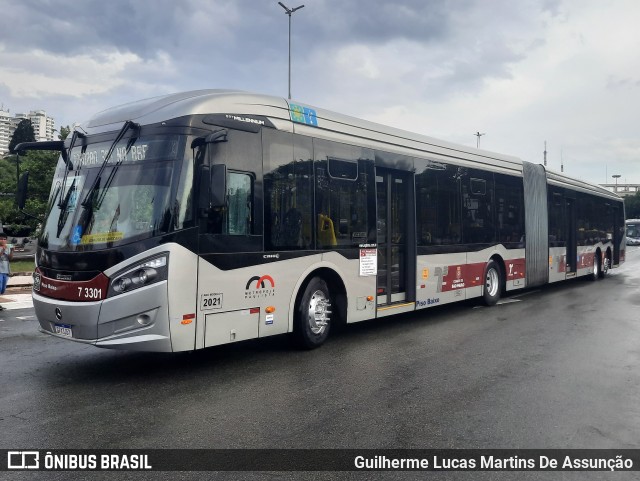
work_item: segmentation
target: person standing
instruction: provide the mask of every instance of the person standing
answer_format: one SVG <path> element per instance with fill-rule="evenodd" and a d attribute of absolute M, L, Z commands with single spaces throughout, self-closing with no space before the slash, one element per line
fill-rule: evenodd
<path fill-rule="evenodd" d="M 0 233 L 0 295 L 4 294 L 6 289 L 10 273 L 10 261 L 13 255 L 13 250 L 11 246 L 7 244 L 7 237 L 5 233 Z M 3 310 L 5 308 L 0 305 L 0 310 Z"/>

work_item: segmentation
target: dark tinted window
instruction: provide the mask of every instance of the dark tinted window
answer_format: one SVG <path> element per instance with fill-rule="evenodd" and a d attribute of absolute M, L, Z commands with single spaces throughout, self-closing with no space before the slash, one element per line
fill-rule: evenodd
<path fill-rule="evenodd" d="M 307 138 L 277 131 L 264 129 L 263 134 L 264 153 L 263 158 L 264 165 L 265 245 L 267 250 L 307 249 L 312 247 L 313 231 L 312 215 L 313 203 L 311 140 Z"/>
<path fill-rule="evenodd" d="M 227 203 L 228 207 L 225 213 L 223 234 L 236 235 L 248 235 L 252 233 L 252 229 L 253 221 L 252 217 L 253 207 L 253 175 L 246 173 L 232 172 L 228 172 L 227 177 Z"/>
<path fill-rule="evenodd" d="M 316 242 L 319 249 L 357 246 L 363 243 L 375 242 L 375 206 L 368 201 L 368 195 L 375 193 L 375 180 L 373 172 L 373 153 L 367 149 L 329 141 L 314 139 L 314 145 L 316 192 Z"/>
<path fill-rule="evenodd" d="M 523 243 L 525 230 L 524 198 L 523 183 L 522 178 L 500 174 L 494 174 L 495 186 L 495 221 L 497 230 L 498 240 L 506 246 L 511 243 Z"/>
<path fill-rule="evenodd" d="M 594 195 L 583 193 L 578 193 L 577 200 L 577 213 L 578 245 L 594 245 L 599 242 L 605 242 L 613 238 L 613 214 L 611 202 L 606 199 Z"/>
<path fill-rule="evenodd" d="M 358 176 L 358 163 L 353 161 L 341 160 L 343 159 L 328 158 L 328 170 L 331 177 L 339 179 L 356 180 Z"/>
<path fill-rule="evenodd" d="M 493 173 L 472 169 L 461 169 L 463 242 L 468 244 L 477 243 L 494 243 L 496 238 L 494 215 L 494 188 Z"/>
<path fill-rule="evenodd" d="M 461 201 L 460 176 L 463 168 L 439 162 L 428 161 L 425 169 L 416 176 L 416 202 L 417 236 L 418 245 L 422 246 L 439 245 L 449 245 L 461 243 Z"/>
<path fill-rule="evenodd" d="M 566 244 L 567 223 L 568 221 L 565 217 L 565 202 L 563 193 L 561 189 L 555 188 L 548 186 L 548 198 L 549 240 L 549 247 L 564 247 Z"/>

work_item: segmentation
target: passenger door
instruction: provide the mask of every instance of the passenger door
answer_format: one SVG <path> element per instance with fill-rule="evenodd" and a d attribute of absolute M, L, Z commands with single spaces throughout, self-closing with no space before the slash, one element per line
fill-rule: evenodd
<path fill-rule="evenodd" d="M 406 301 L 412 298 L 410 286 L 416 283 L 409 280 L 415 269 L 415 241 L 411 240 L 409 233 L 415 229 L 409 229 L 411 217 L 409 207 L 410 193 L 413 189 L 412 177 L 404 172 L 377 168 L 376 173 L 378 268 L 377 285 L 377 306 L 383 306 Z"/>
<path fill-rule="evenodd" d="M 567 241 L 566 262 L 566 273 L 568 274 L 577 272 L 577 231 L 575 205 L 575 199 L 565 198 L 566 228 L 567 228 L 566 237 Z"/>

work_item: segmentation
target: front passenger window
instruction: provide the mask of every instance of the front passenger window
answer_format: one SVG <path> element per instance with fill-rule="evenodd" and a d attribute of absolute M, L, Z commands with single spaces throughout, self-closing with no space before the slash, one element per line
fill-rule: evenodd
<path fill-rule="evenodd" d="M 229 172 L 227 180 L 227 208 L 224 222 L 225 234 L 232 235 L 250 235 L 252 223 L 253 193 L 253 179 L 251 175 L 245 173 Z"/>

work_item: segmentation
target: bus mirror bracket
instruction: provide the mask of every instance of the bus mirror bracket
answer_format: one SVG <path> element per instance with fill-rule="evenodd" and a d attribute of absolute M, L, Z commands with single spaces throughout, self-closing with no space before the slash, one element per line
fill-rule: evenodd
<path fill-rule="evenodd" d="M 226 169 L 226 165 L 222 164 L 217 164 L 212 166 L 211 177 L 211 208 L 218 208 L 226 206 L 226 180 L 227 174 Z"/>
<path fill-rule="evenodd" d="M 220 129 L 208 135 L 205 140 L 205 143 L 209 144 L 212 143 L 226 142 L 227 141 L 227 137 L 228 131 L 225 129 Z"/>
<path fill-rule="evenodd" d="M 20 212 L 25 216 L 31 218 L 35 219 L 41 222 L 44 220 L 42 218 L 24 211 L 25 206 L 27 197 L 29 171 L 25 171 L 20 178 L 18 182 L 16 196 L 16 203 Z"/>
<path fill-rule="evenodd" d="M 26 203 L 28 184 L 29 171 L 25 171 L 20 178 L 18 182 L 16 197 L 16 200 L 18 208 L 21 212 L 24 208 Z"/>
<path fill-rule="evenodd" d="M 210 170 L 209 166 L 205 165 L 201 165 L 199 168 L 199 195 L 198 202 L 199 210 L 201 217 L 207 217 L 210 206 L 210 198 L 209 189 L 211 181 L 210 180 Z"/>

